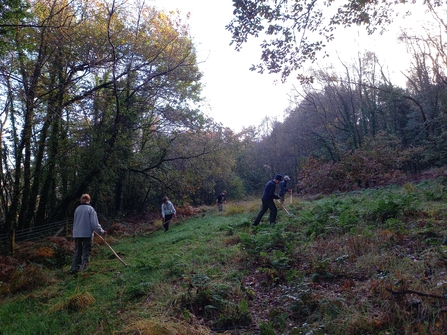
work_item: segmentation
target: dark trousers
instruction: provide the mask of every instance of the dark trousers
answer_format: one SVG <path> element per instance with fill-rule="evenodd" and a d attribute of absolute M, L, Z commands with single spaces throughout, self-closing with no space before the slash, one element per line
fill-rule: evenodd
<path fill-rule="evenodd" d="M 173 218 L 173 214 L 169 214 L 165 215 L 165 220 L 163 226 L 164 226 L 164 230 L 165 232 L 169 230 L 169 223 L 172 219 Z"/>
<path fill-rule="evenodd" d="M 85 271 L 88 267 L 90 259 L 92 247 L 92 242 L 93 238 L 92 237 L 88 238 L 74 238 L 75 246 L 75 250 L 71 270 L 72 272 Z"/>
<path fill-rule="evenodd" d="M 270 210 L 270 214 L 269 221 L 270 219 L 270 224 L 272 224 L 276 223 L 277 209 L 277 208 L 273 200 L 274 199 L 270 200 L 262 201 L 261 209 L 256 218 L 253 224 L 253 225 L 257 226 L 260 222 L 263 216 L 266 212 L 269 208 Z"/>

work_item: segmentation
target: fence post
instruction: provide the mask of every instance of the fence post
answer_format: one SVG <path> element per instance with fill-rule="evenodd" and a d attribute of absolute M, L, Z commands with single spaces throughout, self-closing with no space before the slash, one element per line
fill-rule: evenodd
<path fill-rule="evenodd" d="M 11 230 L 10 231 L 10 252 L 12 256 L 14 254 L 15 240 L 15 229 Z"/>
<path fill-rule="evenodd" d="M 67 218 L 65 225 L 65 237 L 68 238 L 69 234 L 69 221 Z"/>

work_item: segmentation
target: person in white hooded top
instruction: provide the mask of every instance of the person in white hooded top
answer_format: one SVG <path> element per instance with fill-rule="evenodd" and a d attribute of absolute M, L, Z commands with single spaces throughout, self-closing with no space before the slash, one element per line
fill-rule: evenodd
<path fill-rule="evenodd" d="M 94 209 L 90 204 L 91 197 L 87 194 L 83 194 L 80 200 L 81 204 L 76 209 L 74 214 L 73 231 L 73 236 L 75 244 L 75 251 L 71 268 L 71 272 L 74 273 L 87 270 L 89 264 L 91 253 L 93 239 L 93 235 L 95 231 L 99 234 L 103 235 L 106 233 L 99 223 L 96 211 Z"/>
<path fill-rule="evenodd" d="M 162 221 L 164 229 L 164 232 L 167 232 L 169 229 L 169 224 L 173 217 L 176 217 L 176 210 L 174 206 L 167 196 L 164 196 L 162 200 L 163 202 L 161 206 L 162 216 Z"/>

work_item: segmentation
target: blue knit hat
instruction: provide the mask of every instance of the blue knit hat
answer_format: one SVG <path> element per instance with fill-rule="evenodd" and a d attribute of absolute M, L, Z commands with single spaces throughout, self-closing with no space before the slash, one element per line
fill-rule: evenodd
<path fill-rule="evenodd" d="M 274 179 L 279 180 L 277 181 L 282 181 L 282 175 L 278 174 L 277 174 Z"/>

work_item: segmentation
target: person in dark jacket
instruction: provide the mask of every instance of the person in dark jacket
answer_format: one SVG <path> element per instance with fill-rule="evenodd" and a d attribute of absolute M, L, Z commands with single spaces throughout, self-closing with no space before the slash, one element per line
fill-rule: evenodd
<path fill-rule="evenodd" d="M 93 239 L 93 235 L 95 231 L 99 234 L 103 235 L 106 233 L 99 223 L 96 211 L 94 209 L 90 204 L 91 197 L 87 194 L 82 194 L 80 202 L 82 203 L 76 209 L 74 214 L 73 231 L 73 236 L 75 244 L 75 250 L 71 270 L 72 273 L 76 273 L 80 271 L 86 271 L 88 267 L 90 259 Z"/>
<path fill-rule="evenodd" d="M 269 215 L 270 224 L 276 224 L 277 209 L 273 199 L 281 199 L 275 192 L 277 184 L 281 182 L 282 176 L 278 174 L 274 179 L 269 181 L 266 185 L 262 197 L 262 202 L 261 209 L 258 214 L 254 221 L 253 226 L 257 226 L 268 209 L 270 209 L 270 217 Z"/>
<path fill-rule="evenodd" d="M 216 200 L 216 205 L 218 205 L 218 209 L 220 212 L 223 211 L 223 204 L 226 204 L 226 191 L 221 191 L 223 192 L 219 194 Z"/>
<path fill-rule="evenodd" d="M 280 189 L 279 194 L 281 203 L 284 203 L 285 194 L 290 191 L 287 186 L 287 182 L 291 180 L 290 179 L 289 176 L 286 175 L 280 183 Z"/>
<path fill-rule="evenodd" d="M 169 229 L 169 224 L 173 217 L 176 217 L 176 210 L 174 206 L 167 196 L 164 196 L 162 200 L 161 211 L 162 209 L 162 221 L 164 229 L 164 232 L 167 232 Z"/>

